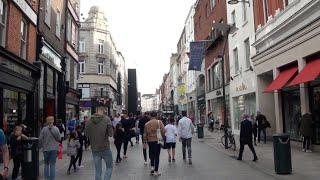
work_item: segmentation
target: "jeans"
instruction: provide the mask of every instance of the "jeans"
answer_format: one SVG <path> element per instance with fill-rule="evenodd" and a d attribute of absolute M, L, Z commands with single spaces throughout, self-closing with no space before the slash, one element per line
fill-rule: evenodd
<path fill-rule="evenodd" d="M 43 152 L 44 156 L 44 163 L 45 161 L 44 168 L 44 175 L 46 180 L 55 180 L 55 166 L 56 162 L 57 154 L 58 151 L 54 150 L 50 151 L 45 151 Z"/>
<path fill-rule="evenodd" d="M 183 159 L 186 159 L 186 147 L 188 150 L 188 158 L 191 159 L 192 157 L 191 153 L 192 153 L 191 143 L 192 139 L 193 138 L 189 138 L 187 139 L 181 138 L 182 144 Z"/>
<path fill-rule="evenodd" d="M 258 132 L 258 143 L 260 143 L 261 135 L 261 131 L 263 133 L 264 139 L 264 143 L 266 143 L 266 129 L 265 128 L 261 129 L 259 127 Z"/>
<path fill-rule="evenodd" d="M 310 149 L 310 145 L 311 137 L 309 136 L 304 136 L 303 141 L 303 149 L 309 150 Z"/>
<path fill-rule="evenodd" d="M 106 150 L 100 151 L 94 151 L 92 152 L 93 156 L 93 158 L 95 166 L 95 180 L 101 180 L 102 170 L 102 158 L 105 162 L 106 166 L 106 171 L 104 176 L 104 180 L 110 180 L 112 175 L 113 165 L 112 153 L 110 149 Z"/>
<path fill-rule="evenodd" d="M 151 166 L 155 168 L 155 169 L 153 170 L 158 171 L 159 165 L 159 156 L 160 158 L 161 145 L 156 141 L 154 142 L 148 142 L 149 150 L 149 154 L 151 162 Z"/>

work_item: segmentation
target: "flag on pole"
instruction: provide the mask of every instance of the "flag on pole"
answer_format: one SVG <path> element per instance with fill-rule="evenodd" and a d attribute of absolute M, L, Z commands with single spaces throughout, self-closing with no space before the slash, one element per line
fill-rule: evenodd
<path fill-rule="evenodd" d="M 190 70 L 201 71 L 201 67 L 204 56 L 205 46 L 205 42 L 190 42 L 190 55 L 189 66 L 188 70 Z"/>

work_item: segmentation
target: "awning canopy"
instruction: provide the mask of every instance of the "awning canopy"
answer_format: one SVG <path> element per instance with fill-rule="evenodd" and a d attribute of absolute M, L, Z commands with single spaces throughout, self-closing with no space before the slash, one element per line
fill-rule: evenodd
<path fill-rule="evenodd" d="M 298 68 L 296 67 L 292 67 L 292 68 L 285 70 L 281 72 L 280 73 L 274 81 L 266 88 L 264 92 L 266 93 L 271 92 L 275 90 L 281 89 L 281 88 L 285 86 L 288 82 L 294 75 L 298 70 Z"/>
<path fill-rule="evenodd" d="M 303 69 L 292 81 L 289 85 L 291 86 L 299 84 L 304 83 L 315 80 L 320 74 L 320 59 L 318 59 L 313 61 L 312 61 L 308 63 L 307 64 Z"/>

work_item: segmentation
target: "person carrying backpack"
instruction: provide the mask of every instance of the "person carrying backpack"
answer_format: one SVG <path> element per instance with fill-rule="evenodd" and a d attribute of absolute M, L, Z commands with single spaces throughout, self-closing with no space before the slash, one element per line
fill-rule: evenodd
<path fill-rule="evenodd" d="M 264 140 L 264 144 L 266 144 L 266 128 L 271 128 L 270 124 L 267 120 L 266 116 L 260 113 L 262 112 L 258 111 L 257 114 L 256 121 L 258 124 L 258 143 L 260 143 L 261 137 L 261 131 L 263 134 Z"/>

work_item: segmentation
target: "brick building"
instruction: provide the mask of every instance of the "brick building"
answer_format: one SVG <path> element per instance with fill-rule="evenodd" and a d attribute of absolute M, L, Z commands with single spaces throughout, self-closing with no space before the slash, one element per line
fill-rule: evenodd
<path fill-rule="evenodd" d="M 222 23 L 227 23 L 226 1 L 222 0 L 198 0 L 195 5 L 194 25 L 195 33 L 194 31 L 195 41 L 210 40 L 214 40 L 206 44 L 206 48 L 204 62 L 205 74 L 206 92 L 205 96 L 206 102 L 206 109 L 207 113 L 212 112 L 215 119 L 220 121 L 222 124 L 224 120 L 223 115 L 224 108 L 223 110 L 222 75 L 221 58 L 217 57 L 223 54 L 224 57 L 225 81 L 226 86 L 224 87 L 226 91 L 226 97 L 227 107 L 229 107 L 229 84 L 228 86 L 230 80 L 228 43 L 226 47 L 225 52 L 222 52 L 226 36 L 220 31 L 212 28 L 213 22 Z M 228 121 L 230 120 L 229 116 L 229 110 L 227 110 Z"/>
<path fill-rule="evenodd" d="M 16 123 L 24 123 L 28 128 L 26 129 L 28 135 L 36 136 L 38 131 L 37 127 L 38 123 L 38 86 L 40 75 L 40 69 L 36 62 L 36 39 L 38 15 L 38 1 L 22 0 L 0 0 L 0 78 L 0 125 L 7 135 L 11 133 Z"/>

